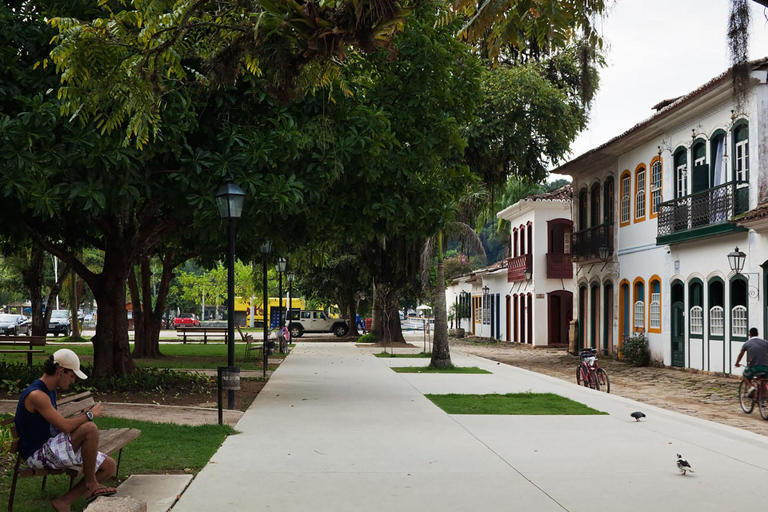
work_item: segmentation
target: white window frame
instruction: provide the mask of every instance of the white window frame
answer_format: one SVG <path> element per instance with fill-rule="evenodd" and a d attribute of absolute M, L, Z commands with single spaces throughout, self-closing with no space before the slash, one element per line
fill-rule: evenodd
<path fill-rule="evenodd" d="M 719 306 L 713 306 L 709 312 L 709 318 L 710 336 L 724 336 L 724 311 L 723 307 Z"/>
<path fill-rule="evenodd" d="M 658 206 L 661 202 L 662 166 L 661 162 L 658 160 L 652 164 L 651 178 L 651 214 L 658 214 Z"/>
<path fill-rule="evenodd" d="M 700 306 L 694 306 L 690 308 L 690 335 L 703 335 L 703 308 Z"/>
<path fill-rule="evenodd" d="M 644 329 L 644 301 L 636 301 L 634 304 L 634 318 L 633 323 L 635 330 L 640 329 Z"/>
<path fill-rule="evenodd" d="M 636 179 L 637 186 L 635 202 L 635 219 L 645 218 L 645 168 L 637 172 Z"/>
<path fill-rule="evenodd" d="M 748 177 L 748 138 L 735 144 L 735 167 L 734 171 L 735 175 L 734 177 L 736 181 L 747 181 Z"/>
<path fill-rule="evenodd" d="M 630 221 L 630 206 L 631 202 L 630 200 L 631 194 L 630 189 L 631 181 L 631 177 L 627 175 L 622 178 L 622 190 L 621 213 L 621 222 L 626 223 Z"/>
<path fill-rule="evenodd" d="M 656 292 L 651 294 L 650 313 L 649 324 L 649 328 L 656 329 L 660 329 L 661 325 L 660 316 L 660 292 Z"/>
<path fill-rule="evenodd" d="M 747 308 L 741 305 L 737 305 L 731 310 L 732 318 L 732 330 L 731 335 L 734 337 L 747 337 L 748 329 Z"/>
<path fill-rule="evenodd" d="M 677 198 L 683 197 L 687 195 L 687 164 L 683 164 L 676 168 L 677 192 Z"/>

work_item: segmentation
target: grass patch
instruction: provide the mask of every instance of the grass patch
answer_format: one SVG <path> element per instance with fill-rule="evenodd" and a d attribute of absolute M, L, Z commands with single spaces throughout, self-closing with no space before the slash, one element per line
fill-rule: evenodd
<path fill-rule="evenodd" d="M 403 353 L 398 354 L 390 353 L 385 351 L 380 353 L 375 354 L 374 353 L 375 357 L 384 358 L 431 358 L 432 354 L 429 352 L 422 352 L 417 354 L 413 354 Z"/>
<path fill-rule="evenodd" d="M 120 471 L 120 475 L 123 479 L 132 474 L 197 473 L 205 466 L 227 436 L 236 433 L 232 427 L 215 425 L 189 426 L 172 424 L 163 424 L 117 418 L 102 417 L 95 421 L 101 429 L 117 427 L 130 427 L 142 429 L 142 435 L 124 448 Z M 61 475 L 48 478 L 45 491 L 41 492 L 41 478 L 19 479 L 14 505 L 14 512 L 49 512 L 51 499 L 66 493 L 68 486 L 68 477 Z M 0 476 L 0 502 L 4 508 L 8 501 L 11 482 L 10 473 Z M 84 498 L 80 498 L 72 507 L 73 512 L 82 511 L 85 507 Z"/>
<path fill-rule="evenodd" d="M 436 368 L 426 366 L 428 367 L 392 367 L 391 369 L 398 373 L 438 373 L 461 374 L 491 374 L 492 372 L 475 367 L 460 367 Z"/>
<path fill-rule="evenodd" d="M 424 395 L 448 414 L 475 414 L 498 415 L 603 415 L 607 413 L 593 409 L 583 404 L 552 393 L 531 393 L 492 394 L 480 395 L 450 394 L 441 395 L 431 394 Z"/>

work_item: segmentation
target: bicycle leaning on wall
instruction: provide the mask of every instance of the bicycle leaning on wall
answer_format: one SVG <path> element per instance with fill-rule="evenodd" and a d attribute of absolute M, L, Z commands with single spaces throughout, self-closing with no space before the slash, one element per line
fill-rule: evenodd
<path fill-rule="evenodd" d="M 580 363 L 577 369 L 576 378 L 577 384 L 600 391 L 610 393 L 610 381 L 606 371 L 599 366 L 596 349 L 592 348 L 588 348 L 580 351 L 579 355 Z"/>

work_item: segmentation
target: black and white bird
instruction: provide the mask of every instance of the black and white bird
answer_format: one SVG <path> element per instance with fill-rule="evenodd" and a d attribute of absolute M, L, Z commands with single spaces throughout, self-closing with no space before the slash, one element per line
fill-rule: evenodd
<path fill-rule="evenodd" d="M 646 416 L 643 412 L 637 411 L 631 413 L 631 416 L 637 420 L 635 421 L 640 421 L 641 418 L 645 418 Z"/>
<path fill-rule="evenodd" d="M 683 458 L 680 454 L 677 454 L 677 466 L 683 476 L 688 472 L 694 473 L 691 466 L 687 460 Z"/>

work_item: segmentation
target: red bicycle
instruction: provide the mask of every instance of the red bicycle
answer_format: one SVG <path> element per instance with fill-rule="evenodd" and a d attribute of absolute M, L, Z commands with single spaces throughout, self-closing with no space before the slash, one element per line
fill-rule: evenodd
<path fill-rule="evenodd" d="M 593 389 L 610 393 L 610 380 L 605 370 L 599 367 L 599 363 L 597 357 L 597 351 L 593 348 L 588 348 L 580 351 L 579 355 L 580 359 L 580 363 L 577 369 L 576 378 L 578 384 Z"/>

